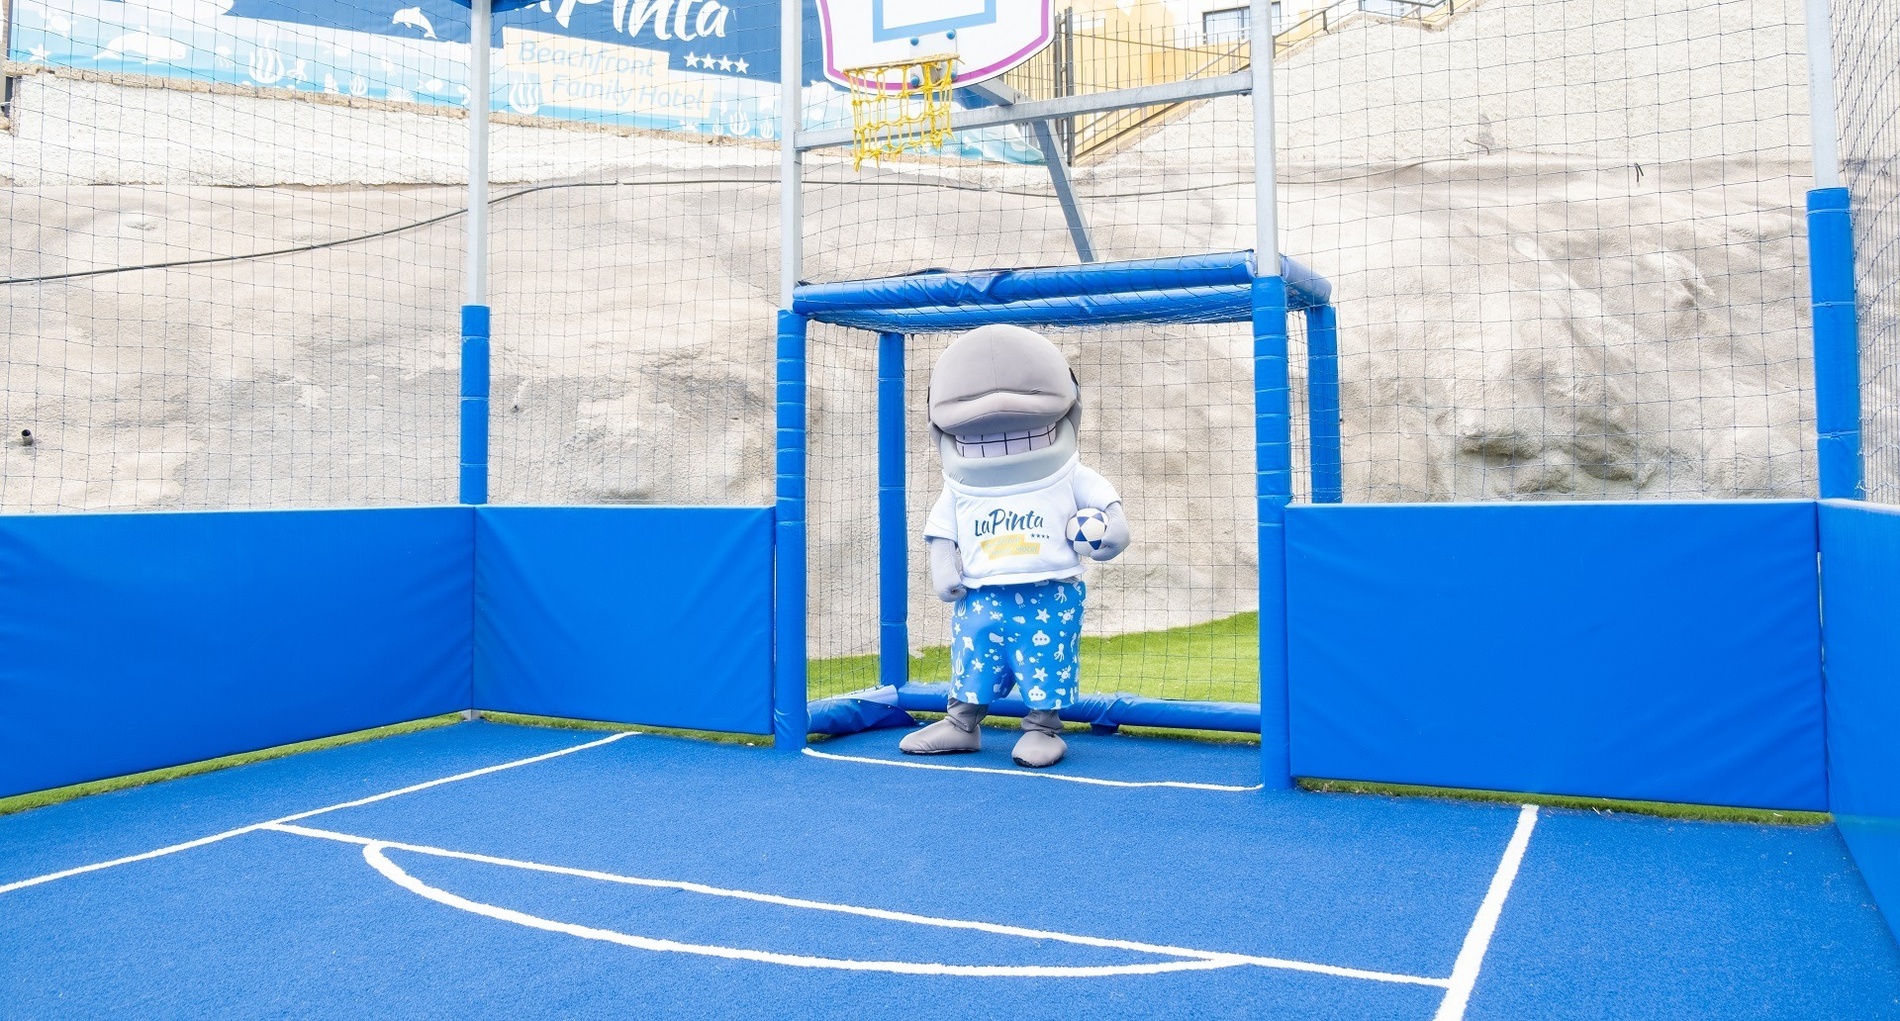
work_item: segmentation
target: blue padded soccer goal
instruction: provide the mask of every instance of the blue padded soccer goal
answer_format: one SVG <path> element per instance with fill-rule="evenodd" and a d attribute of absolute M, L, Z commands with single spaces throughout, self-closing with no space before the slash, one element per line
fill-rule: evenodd
<path fill-rule="evenodd" d="M 1253 252 L 1237 253 L 987 272 L 932 272 L 849 282 L 801 285 L 780 325 L 781 493 L 802 494 L 807 490 L 804 425 L 808 323 L 862 330 L 840 344 L 875 345 L 876 543 L 844 559 L 875 565 L 875 668 L 861 656 L 844 669 L 801 646 L 810 592 L 786 579 L 798 579 L 799 507 L 780 501 L 779 707 L 797 705 L 800 682 L 810 681 L 809 721 L 780 719 L 780 732 L 847 733 L 873 726 L 909 723 L 909 711 L 941 711 L 948 686 L 929 650 L 943 641 L 913 610 L 912 560 L 921 543 L 912 489 L 935 465 L 911 466 L 907 369 L 928 337 L 1000 322 L 1039 328 L 1088 349 L 1121 342 L 1098 331 L 1119 326 L 1162 328 L 1241 326 L 1251 331 L 1253 379 L 1243 382 L 1252 398 L 1254 459 L 1223 468 L 1251 475 L 1259 559 L 1248 602 L 1238 602 L 1240 626 L 1227 626 L 1213 606 L 1177 607 L 1176 649 L 1145 656 L 1137 691 L 1115 690 L 1115 671 L 1104 679 L 1084 651 L 1084 698 L 1061 711 L 1064 719 L 1104 730 L 1137 726 L 1262 733 L 1271 774 L 1286 775 L 1282 515 L 1296 492 L 1287 312 L 1302 313 L 1309 493 L 1314 501 L 1338 502 L 1340 490 L 1336 329 L 1328 281 L 1284 256 L 1276 278 L 1258 277 Z M 1252 639 L 1240 658 L 1259 657 L 1258 696 L 1226 700 L 1193 696 L 1196 657 L 1219 656 L 1220 639 Z M 1168 513 L 1144 513 L 1143 501 L 1166 506 L 1165 493 L 1129 496 L 1139 543 L 1166 545 Z M 1083 358 L 1079 369 L 1087 409 L 1100 393 Z M 1022 716 L 1020 698 L 996 702 L 993 713 Z M 1129 661 L 1130 652 L 1101 645 L 1101 657 L 1113 664 Z M 1106 430 L 1085 417 L 1083 449 L 1101 448 L 1089 438 Z M 873 682 L 839 692 L 850 678 Z M 860 600 L 851 609 L 862 615 L 872 601 Z"/>

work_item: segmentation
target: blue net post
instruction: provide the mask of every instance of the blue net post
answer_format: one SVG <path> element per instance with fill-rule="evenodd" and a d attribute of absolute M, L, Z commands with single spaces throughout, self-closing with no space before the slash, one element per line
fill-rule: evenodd
<path fill-rule="evenodd" d="M 1308 397 L 1312 499 L 1314 503 L 1338 504 L 1343 501 L 1340 404 L 1336 309 L 1330 304 L 1311 305 L 1304 310 L 1307 331 L 1309 384 Z"/>
<path fill-rule="evenodd" d="M 1285 513 L 1292 496 L 1292 472 L 1286 288 L 1280 276 L 1254 279 L 1251 290 L 1255 383 L 1257 502 L 1258 508 L 1260 717 L 1263 782 L 1268 789 L 1291 787 L 1288 729 L 1288 710 Z"/>
<path fill-rule="evenodd" d="M 461 312 L 462 323 L 459 482 L 459 499 L 462 504 L 479 505 L 488 502 L 489 425 L 490 395 L 490 310 L 487 305 L 463 305 Z"/>
<path fill-rule="evenodd" d="M 1846 188 L 1820 188 L 1808 192 L 1808 224 L 1813 331 L 1819 489 L 1821 498 L 1864 499 L 1861 456 L 1860 374 L 1857 313 L 1849 193 Z"/>
<path fill-rule="evenodd" d="M 880 590 L 879 679 L 881 685 L 902 686 L 908 679 L 908 539 L 906 534 L 905 335 L 898 333 L 878 334 L 877 371 L 878 486 Z"/>
<path fill-rule="evenodd" d="M 807 319 L 793 311 L 779 312 L 776 360 L 776 461 L 773 732 L 775 748 L 795 752 L 805 748 L 809 725 L 806 644 L 807 618 L 807 493 L 806 364 Z"/>

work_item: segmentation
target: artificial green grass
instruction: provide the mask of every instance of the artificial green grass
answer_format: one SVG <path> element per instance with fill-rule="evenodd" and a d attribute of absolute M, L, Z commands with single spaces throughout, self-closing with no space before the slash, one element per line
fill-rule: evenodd
<path fill-rule="evenodd" d="M 1105 637 L 1082 637 L 1080 661 L 1086 690 L 1195 701 L 1258 702 L 1258 614 L 1249 612 L 1190 626 Z M 813 699 L 874 687 L 879 683 L 877 655 L 816 659 L 808 665 L 808 682 Z M 949 647 L 932 645 L 910 660 L 908 675 L 913 682 L 947 682 L 950 677 Z"/>
<path fill-rule="evenodd" d="M 1824 812 L 1771 810 L 1660 802 L 1592 798 L 1469 789 L 1302 778 L 1296 781 L 1304 789 L 1315 792 L 1375 795 L 1393 797 L 1416 797 L 1521 804 L 1590 811 L 1603 815 L 1626 813 L 1697 821 L 1798 826 L 1821 826 L 1832 822 L 1832 815 Z"/>
<path fill-rule="evenodd" d="M 482 719 L 495 723 L 548 728 L 594 731 L 636 731 L 642 733 L 675 736 L 718 743 L 769 746 L 774 742 L 770 736 L 696 730 L 578 719 L 499 712 L 484 710 L 480 714 Z"/>
<path fill-rule="evenodd" d="M 462 714 L 452 713 L 392 725 L 273 747 L 164 768 L 28 793 L 0 799 L 0 816 L 55 804 L 87 796 L 121 790 L 307 752 L 357 743 L 454 724 L 462 720 Z"/>

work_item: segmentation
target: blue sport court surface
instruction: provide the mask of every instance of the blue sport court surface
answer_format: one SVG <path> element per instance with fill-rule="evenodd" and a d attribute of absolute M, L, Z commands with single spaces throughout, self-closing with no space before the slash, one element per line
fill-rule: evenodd
<path fill-rule="evenodd" d="M 798 755 L 649 734 L 583 732 L 470 722 L 0 816 L 0 1017 L 679 1018 L 1212 1018 L 1427 1019 L 1900 1018 L 1900 954 L 1834 829 L 1717 824 L 1522 806 L 1258 790 L 1258 750 L 1121 736 L 1074 735 L 1070 760 L 1044 774 L 1009 765 L 1010 732 L 992 732 L 981 754 L 921 761 L 899 757 L 891 731 L 831 740 Z"/>

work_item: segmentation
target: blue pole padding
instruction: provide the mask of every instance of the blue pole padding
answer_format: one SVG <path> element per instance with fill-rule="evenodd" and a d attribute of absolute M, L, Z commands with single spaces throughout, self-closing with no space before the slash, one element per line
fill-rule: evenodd
<path fill-rule="evenodd" d="M 1343 503 L 1340 398 L 1337 338 L 1337 317 L 1334 305 L 1313 305 L 1304 311 L 1307 330 L 1308 364 L 1308 402 L 1310 441 L 1310 460 L 1313 503 Z"/>
<path fill-rule="evenodd" d="M 1819 495 L 1823 498 L 1864 499 L 1861 455 L 1860 371 L 1855 277 L 1849 193 L 1846 188 L 1824 188 L 1808 192 L 1808 224 L 1813 328 Z"/>
<path fill-rule="evenodd" d="M 790 311 L 780 311 L 778 321 L 776 371 L 776 459 L 773 730 L 775 748 L 798 753 L 805 747 L 808 729 L 807 700 L 808 696 L 806 635 L 808 610 L 806 493 L 807 489 L 806 382 L 807 319 Z"/>
<path fill-rule="evenodd" d="M 907 629 L 908 607 L 908 548 L 906 499 L 905 372 L 905 336 L 897 333 L 885 333 L 878 336 L 877 372 L 879 563 L 880 587 L 879 684 L 901 686 L 908 681 L 909 642 Z"/>
<path fill-rule="evenodd" d="M 1235 252 L 1168 258 L 1094 263 L 1089 265 L 961 272 L 931 271 L 884 278 L 801 285 L 795 290 L 794 311 L 827 322 L 834 314 L 854 310 L 885 310 L 932 306 L 991 306 L 1101 294 L 1221 286 L 1243 286 L 1252 278 L 1252 252 Z"/>
<path fill-rule="evenodd" d="M 1257 504 L 1258 508 L 1260 720 L 1263 782 L 1269 789 L 1291 787 L 1288 716 L 1285 512 L 1292 496 L 1292 473 L 1286 288 L 1280 277 L 1257 278 L 1252 285 L 1256 427 Z"/>
<path fill-rule="evenodd" d="M 1235 321 L 1245 318 L 1245 293 L 1255 276 L 1255 255 L 1249 251 L 1151 259 L 1101 262 L 1072 266 L 958 272 L 937 270 L 889 277 L 796 286 L 792 310 L 821 322 L 848 323 L 850 312 L 874 312 L 933 307 L 952 308 L 996 307 L 1014 305 L 1045 309 L 1063 304 L 1066 299 L 1112 296 L 1131 301 L 1155 291 L 1193 293 L 1233 289 L 1243 302 Z M 1278 266 L 1293 310 L 1331 302 L 1331 282 L 1310 268 L 1282 254 Z M 1165 302 L 1158 302 L 1157 314 L 1166 315 Z"/>
<path fill-rule="evenodd" d="M 490 307 L 483 305 L 464 305 L 461 310 L 462 334 L 459 482 L 459 499 L 462 504 L 479 505 L 488 502 L 489 422 L 490 398 Z"/>

